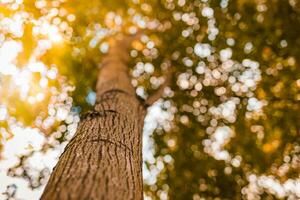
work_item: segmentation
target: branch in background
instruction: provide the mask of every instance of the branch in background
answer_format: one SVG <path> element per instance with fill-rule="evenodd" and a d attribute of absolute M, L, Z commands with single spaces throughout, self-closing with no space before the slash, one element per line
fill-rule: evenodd
<path fill-rule="evenodd" d="M 161 98 L 164 92 L 165 88 L 169 86 L 171 82 L 171 78 L 172 72 L 170 68 L 169 68 L 164 76 L 165 80 L 164 82 L 154 93 L 145 100 L 145 104 L 147 107 L 152 105 L 158 100 Z"/>

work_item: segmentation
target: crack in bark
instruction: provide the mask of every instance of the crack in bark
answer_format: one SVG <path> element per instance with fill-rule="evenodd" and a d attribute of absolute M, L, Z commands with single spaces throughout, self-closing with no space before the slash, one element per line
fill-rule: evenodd
<path fill-rule="evenodd" d="M 86 113 L 81 116 L 81 121 L 87 119 L 95 119 L 97 117 L 106 117 L 108 113 L 119 114 L 120 114 L 120 113 L 114 110 L 108 109 L 107 110 L 99 111 L 90 111 Z"/>
<path fill-rule="evenodd" d="M 123 143 L 119 141 L 115 142 L 108 139 L 98 138 L 96 139 L 88 140 L 85 142 L 104 142 L 112 144 L 118 147 L 123 147 L 128 150 L 133 154 L 133 150 Z"/>

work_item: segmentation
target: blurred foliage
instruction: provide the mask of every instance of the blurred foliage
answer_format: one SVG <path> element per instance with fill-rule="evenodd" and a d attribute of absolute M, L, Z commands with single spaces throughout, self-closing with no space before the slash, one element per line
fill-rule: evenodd
<path fill-rule="evenodd" d="M 155 160 L 146 160 L 147 169 L 153 178 L 149 181 L 145 178 L 145 196 L 154 199 L 263 199 L 284 198 L 295 199 L 300 198 L 299 190 L 300 144 L 300 67 L 300 2 L 295 0 L 149 0 L 71 1 L 63 1 L 26 0 L 22 3 L 8 2 L 0 6 L 1 18 L 12 18 L 17 13 L 26 13 L 22 34 L 17 36 L 9 32 L 0 34 L 0 45 L 6 40 L 15 40 L 23 43 L 22 53 L 18 54 L 16 65 L 20 68 L 27 65 L 41 40 L 52 41 L 51 46 L 34 59 L 43 63 L 47 68 L 46 72 L 34 73 L 28 94 L 24 98 L 20 98 L 20 92 L 10 87 L 11 75 L 1 75 L 0 104 L 7 108 L 9 115 L 5 120 L 0 120 L 1 132 L 10 132 L 10 124 L 19 122 L 25 126 L 37 127 L 46 135 L 61 133 L 57 138 L 61 143 L 70 130 L 59 128 L 67 123 L 65 118 L 60 119 L 58 114 L 49 118 L 51 108 L 60 109 L 56 105 L 69 105 L 68 112 L 75 113 L 83 112 L 89 109 L 93 103 L 93 90 L 101 64 L 102 57 L 107 51 L 110 39 L 119 34 L 132 34 L 141 29 L 143 34 L 140 40 L 135 42 L 130 53 L 132 57 L 129 65 L 132 77 L 132 83 L 137 89 L 137 94 L 143 98 L 147 98 L 163 83 L 165 71 L 172 69 L 172 82 L 166 90 L 162 101 L 158 104 L 167 115 L 166 119 L 158 121 L 158 125 L 152 136 L 155 152 Z M 50 32 L 49 27 L 34 34 L 35 28 L 46 15 L 46 22 L 60 28 Z M 30 103 L 30 97 L 39 91 L 44 92 L 45 96 L 42 101 Z M 33 79 L 40 80 L 44 76 L 49 78 L 46 89 L 35 84 Z M 51 78 L 51 70 L 58 71 L 56 77 Z M 45 121 L 50 119 L 54 122 L 45 127 Z M 63 99 L 59 94 L 65 94 Z"/>

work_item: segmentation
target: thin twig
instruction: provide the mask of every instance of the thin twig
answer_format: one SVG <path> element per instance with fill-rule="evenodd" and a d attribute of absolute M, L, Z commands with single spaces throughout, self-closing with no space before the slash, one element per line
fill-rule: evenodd
<path fill-rule="evenodd" d="M 153 93 L 155 94 L 153 94 L 145 100 L 145 104 L 146 106 L 150 106 L 154 104 L 157 100 L 161 98 L 164 92 L 165 88 L 169 86 L 171 82 L 171 78 L 172 72 L 170 68 L 169 68 L 164 75 L 165 80 L 163 84 L 157 89 L 158 90 Z"/>

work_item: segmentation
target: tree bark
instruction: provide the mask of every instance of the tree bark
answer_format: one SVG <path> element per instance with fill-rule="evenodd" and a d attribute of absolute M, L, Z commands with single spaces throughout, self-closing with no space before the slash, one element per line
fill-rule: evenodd
<path fill-rule="evenodd" d="M 143 198 L 142 167 L 142 129 L 146 110 L 144 105 L 136 96 L 135 91 L 130 82 L 130 78 L 128 72 L 127 62 L 129 58 L 127 50 L 129 46 L 128 43 L 119 41 L 112 46 L 108 54 L 104 59 L 102 68 L 99 74 L 97 86 L 97 101 L 93 110 L 83 116 L 79 124 L 76 134 L 65 149 L 52 173 L 47 185 L 41 198 L 43 200 L 60 200 L 71 199 L 90 200 L 94 199 L 113 200 L 139 200 Z"/>

